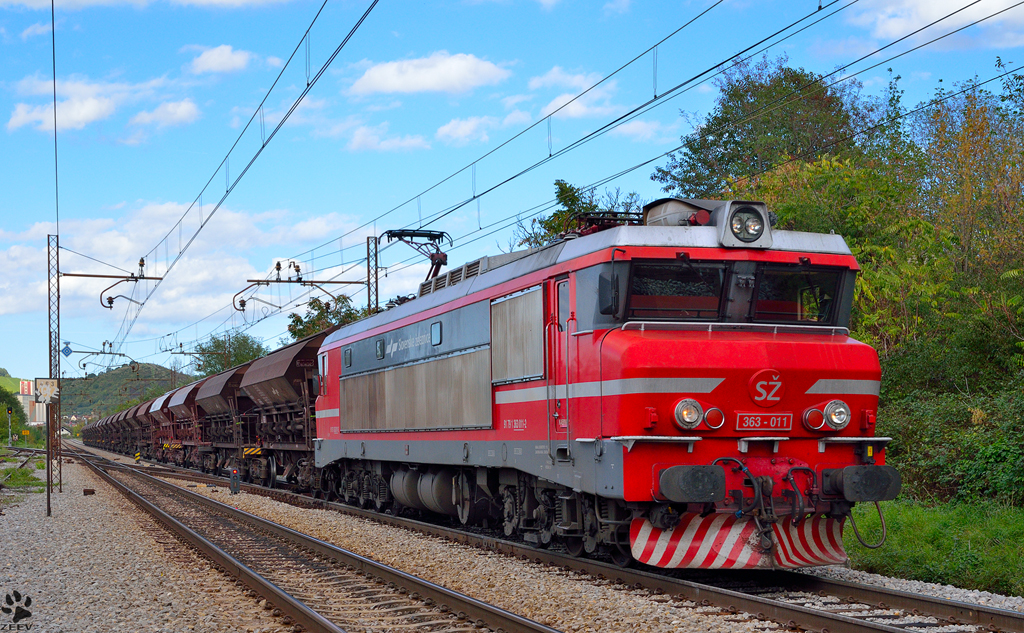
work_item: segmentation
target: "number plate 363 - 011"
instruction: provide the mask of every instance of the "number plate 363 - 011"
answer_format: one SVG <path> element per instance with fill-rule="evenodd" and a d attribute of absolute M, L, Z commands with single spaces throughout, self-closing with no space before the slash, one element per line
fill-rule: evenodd
<path fill-rule="evenodd" d="M 793 418 L 793 413 L 778 413 L 774 414 L 756 413 L 738 413 L 736 431 L 786 431 L 791 430 Z"/>

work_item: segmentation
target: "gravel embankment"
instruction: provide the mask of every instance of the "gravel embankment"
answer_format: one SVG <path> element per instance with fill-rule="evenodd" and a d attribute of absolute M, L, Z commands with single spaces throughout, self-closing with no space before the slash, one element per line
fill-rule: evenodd
<path fill-rule="evenodd" d="M 1006 596 L 985 591 L 972 590 L 946 585 L 888 577 L 881 575 L 850 569 L 840 566 L 829 566 L 805 570 L 806 572 L 824 577 L 852 582 L 879 586 L 912 593 L 982 605 L 990 607 L 1024 612 L 1024 597 Z"/>
<path fill-rule="evenodd" d="M 744 616 L 720 616 L 717 608 L 697 608 L 693 603 L 675 602 L 666 596 L 656 596 L 645 590 L 630 589 L 584 575 L 554 569 L 426 535 L 331 511 L 302 509 L 253 494 L 228 495 L 228 490 L 199 486 L 188 489 L 370 558 L 566 632 L 719 632 L 761 631 L 774 626 L 769 623 L 746 621 Z"/>
<path fill-rule="evenodd" d="M 208 561 L 192 554 L 147 516 L 78 463 L 63 465 L 63 493 L 52 492 L 52 517 L 45 517 L 45 493 L 29 494 L 16 506 L 5 505 L 0 521 L 0 542 L 4 551 L 0 559 L 0 598 L 15 591 L 31 598 L 30 616 L 18 624 L 33 625 L 31 630 L 49 633 L 134 632 L 170 633 L 197 632 L 284 633 L 293 630 L 265 611 L 227 576 L 212 569 Z M 83 487 L 97 490 L 95 496 L 83 496 Z M 0 614 L 0 623 L 8 624 L 12 616 Z"/>

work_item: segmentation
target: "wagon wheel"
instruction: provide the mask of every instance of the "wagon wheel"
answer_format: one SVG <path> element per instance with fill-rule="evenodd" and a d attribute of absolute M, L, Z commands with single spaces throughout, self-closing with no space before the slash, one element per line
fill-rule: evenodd
<path fill-rule="evenodd" d="M 276 486 L 277 474 L 277 464 L 274 455 L 269 455 L 267 459 L 267 475 L 264 484 L 267 488 L 273 488 Z"/>

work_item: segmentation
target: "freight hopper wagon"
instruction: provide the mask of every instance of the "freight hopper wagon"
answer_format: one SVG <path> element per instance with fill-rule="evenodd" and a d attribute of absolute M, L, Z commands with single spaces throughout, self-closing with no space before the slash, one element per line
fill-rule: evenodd
<path fill-rule="evenodd" d="M 887 438 L 874 436 L 881 368 L 874 350 L 848 336 L 857 264 L 841 236 L 773 230 L 768 209 L 758 202 L 662 199 L 645 207 L 643 225 L 594 226 L 542 248 L 478 260 L 423 283 L 416 299 L 333 332 L 320 348 L 315 453 L 320 486 L 345 500 L 381 510 L 413 509 L 457 517 L 462 523 L 501 525 L 506 533 L 543 546 L 560 539 L 575 556 L 606 550 L 618 564 L 644 563 L 665 568 L 791 568 L 844 562 L 842 533 L 854 503 L 894 499 L 901 485 L 898 473 L 883 462 Z"/>
<path fill-rule="evenodd" d="M 166 393 L 155 399 L 86 426 L 82 433 L 86 444 L 129 455 L 135 455 L 219 474 L 228 469 L 236 469 L 245 480 L 272 487 L 281 479 L 308 489 L 317 489 L 320 472 L 313 464 L 314 404 L 318 382 L 315 377 L 317 352 L 329 330 L 280 349 L 267 356 Z"/>

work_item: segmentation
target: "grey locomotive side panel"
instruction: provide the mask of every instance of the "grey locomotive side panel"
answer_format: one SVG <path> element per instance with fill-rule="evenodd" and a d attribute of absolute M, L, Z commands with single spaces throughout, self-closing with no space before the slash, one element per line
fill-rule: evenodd
<path fill-rule="evenodd" d="M 340 382 L 340 431 L 344 431 L 474 428 L 491 428 L 491 414 L 490 354 L 488 348 L 481 348 L 471 351 L 459 352 L 440 358 L 342 378 Z"/>
<path fill-rule="evenodd" d="M 543 294 L 539 285 L 518 293 L 495 300 L 491 306 L 492 343 L 491 373 L 493 382 L 499 383 L 538 378 L 544 376 L 544 339 Z"/>
<path fill-rule="evenodd" d="M 342 365 L 340 385 L 340 431 L 475 428 L 489 428 L 491 423 L 490 360 L 490 303 L 482 301 L 342 347 Z"/>
<path fill-rule="evenodd" d="M 382 334 L 357 341 L 342 348 L 342 377 L 386 369 L 413 362 L 446 356 L 456 352 L 488 345 L 490 341 L 490 314 L 488 301 L 481 301 Z M 436 345 L 437 332 L 440 328 L 440 342 Z"/>

